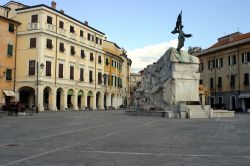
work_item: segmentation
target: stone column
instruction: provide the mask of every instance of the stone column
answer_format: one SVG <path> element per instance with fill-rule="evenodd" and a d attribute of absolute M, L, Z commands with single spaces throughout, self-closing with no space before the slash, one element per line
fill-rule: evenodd
<path fill-rule="evenodd" d="M 73 108 L 74 110 L 78 110 L 78 104 L 77 106 L 78 102 L 77 103 L 78 98 L 77 95 L 72 95 L 72 101 L 73 99 L 72 105 L 73 103 Z"/>
<path fill-rule="evenodd" d="M 106 101 L 107 107 L 110 107 L 111 105 L 111 96 L 109 95 L 106 96 Z"/>
<path fill-rule="evenodd" d="M 52 111 L 57 111 L 56 102 L 56 94 L 53 92 L 52 92 L 48 95 L 50 95 L 49 99 L 50 97 L 49 102 L 49 109 Z"/>
<path fill-rule="evenodd" d="M 84 107 L 87 108 L 87 97 L 88 99 L 87 94 L 83 95 L 85 96 L 84 99 Z"/>
<path fill-rule="evenodd" d="M 104 106 L 104 94 L 100 96 L 100 109 L 104 110 L 105 109 Z"/>
<path fill-rule="evenodd" d="M 63 93 L 64 97 L 64 100 L 62 101 L 64 104 L 64 108 L 67 109 L 68 109 L 67 100 L 67 91 Z"/>
<path fill-rule="evenodd" d="M 96 106 L 96 94 L 93 94 L 92 99 L 92 109 L 96 110 L 97 109 Z"/>
<path fill-rule="evenodd" d="M 61 92 L 60 97 L 60 110 L 65 110 L 65 99 L 64 101 L 65 97 L 64 94 L 65 96 L 65 92 Z"/>
<path fill-rule="evenodd" d="M 38 111 L 43 112 L 44 110 L 44 108 L 43 103 L 44 105 L 43 96 L 43 87 L 39 86 L 38 89 L 38 94 L 35 96 L 38 97 L 38 104 L 37 102 L 38 106 Z"/>

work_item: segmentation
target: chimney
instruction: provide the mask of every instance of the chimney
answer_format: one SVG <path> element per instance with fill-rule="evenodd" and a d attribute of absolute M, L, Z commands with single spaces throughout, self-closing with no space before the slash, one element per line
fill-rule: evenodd
<path fill-rule="evenodd" d="M 64 10 L 60 10 L 60 13 L 64 14 Z"/>
<path fill-rule="evenodd" d="M 88 21 L 84 21 L 84 24 L 87 25 L 88 25 Z"/>
<path fill-rule="evenodd" d="M 56 5 L 57 5 L 55 1 L 52 1 L 51 4 L 51 8 L 55 9 L 56 11 Z"/>

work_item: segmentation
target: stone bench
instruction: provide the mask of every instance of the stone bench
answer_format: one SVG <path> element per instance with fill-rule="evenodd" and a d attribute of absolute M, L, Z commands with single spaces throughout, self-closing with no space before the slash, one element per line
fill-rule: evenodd
<path fill-rule="evenodd" d="M 235 111 L 220 110 L 214 110 L 212 111 L 213 117 L 213 118 L 228 117 L 234 117 L 235 113 Z"/>

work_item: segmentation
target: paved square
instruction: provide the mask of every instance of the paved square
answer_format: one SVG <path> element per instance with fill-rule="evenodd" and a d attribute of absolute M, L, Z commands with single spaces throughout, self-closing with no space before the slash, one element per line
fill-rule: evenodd
<path fill-rule="evenodd" d="M 41 165 L 48 166 L 77 166 L 164 166 L 221 166 L 250 165 L 250 115 L 246 114 L 236 114 L 236 118 L 219 119 L 185 120 L 169 119 L 158 117 L 146 117 L 125 115 L 123 111 L 87 111 L 85 112 L 50 112 L 40 113 L 34 116 L 5 117 L 0 119 L 0 165 L 5 166 L 9 165 L 14 166 L 24 165 L 25 166 Z"/>

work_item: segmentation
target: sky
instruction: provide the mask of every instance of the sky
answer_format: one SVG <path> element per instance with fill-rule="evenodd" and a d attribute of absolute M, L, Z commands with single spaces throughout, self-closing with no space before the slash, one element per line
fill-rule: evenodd
<path fill-rule="evenodd" d="M 198 46 L 205 49 L 217 42 L 218 38 L 238 31 L 245 33 L 250 32 L 250 15 L 249 10 L 250 4 L 250 0 L 170 0 L 86 0 L 56 0 L 58 10 L 63 9 L 65 13 L 81 21 L 88 21 L 89 25 L 105 33 L 108 40 L 115 42 L 121 47 L 125 48 L 128 52 L 128 56 L 132 61 L 132 72 L 137 72 L 156 61 L 162 56 L 169 47 L 176 47 L 178 42 L 178 34 L 171 34 L 176 22 L 176 19 L 181 10 L 183 11 L 182 20 L 184 27 L 184 32 L 193 34 L 193 37 L 186 39 L 184 49 L 191 47 Z M 50 6 L 51 0 L 16 0 L 19 2 L 30 6 L 40 4 L 45 4 Z M 9 1 L 1 0 L 0 5 L 3 5 Z"/>

